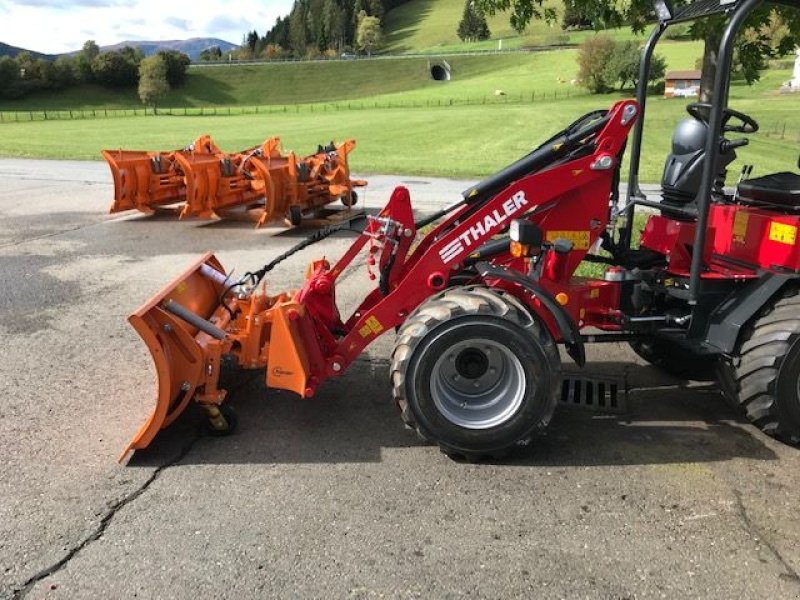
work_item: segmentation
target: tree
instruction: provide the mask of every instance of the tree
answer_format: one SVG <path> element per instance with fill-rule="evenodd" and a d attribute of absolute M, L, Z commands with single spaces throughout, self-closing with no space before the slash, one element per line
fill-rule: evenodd
<path fill-rule="evenodd" d="M 629 85 L 634 88 L 638 85 L 641 50 L 640 44 L 636 41 L 616 42 L 611 56 L 605 67 L 605 79 L 610 85 L 618 82 L 620 91 Z M 648 85 L 651 85 L 663 79 L 666 69 L 666 62 L 663 56 L 655 54 L 651 61 Z"/>
<path fill-rule="evenodd" d="M 164 59 L 167 69 L 167 73 L 166 77 L 170 87 L 175 87 L 179 86 L 185 81 L 186 75 L 190 62 L 189 56 L 181 52 L 174 50 L 162 50 L 157 53 Z"/>
<path fill-rule="evenodd" d="M 345 13 L 335 0 L 325 0 L 322 13 L 322 20 L 324 28 L 324 35 L 328 42 L 329 46 L 334 48 L 340 52 L 344 49 L 346 34 L 345 19 L 346 21 Z"/>
<path fill-rule="evenodd" d="M 19 80 L 19 68 L 15 60 L 7 55 L 0 57 L 0 97 L 11 98 L 17 97 L 19 93 L 17 84 Z"/>
<path fill-rule="evenodd" d="M 612 39 L 604 34 L 588 38 L 579 48 L 578 53 L 579 70 L 578 77 L 580 84 L 588 89 L 593 93 L 599 93 L 607 91 L 616 80 L 616 77 L 610 76 L 607 66 L 612 60 L 616 45 Z"/>
<path fill-rule="evenodd" d="M 382 33 L 380 21 L 377 17 L 369 16 L 362 12 L 362 16 L 359 20 L 356 44 L 359 49 L 367 52 L 368 56 L 379 47 L 382 41 Z"/>
<path fill-rule="evenodd" d="M 246 34 L 246 46 L 250 49 L 251 54 L 255 55 L 257 45 L 259 40 L 259 36 L 256 30 L 252 30 Z"/>
<path fill-rule="evenodd" d="M 102 53 L 95 57 L 92 63 L 92 71 L 94 79 L 102 85 L 110 87 L 130 87 L 135 86 L 138 80 L 139 65 L 142 59 L 141 52 L 130 47 L 126 47 L 118 51 Z"/>
<path fill-rule="evenodd" d="M 170 86 L 167 78 L 168 74 L 168 65 L 163 55 L 160 53 L 144 59 L 141 63 L 139 69 L 139 77 L 138 94 L 143 103 L 147 106 L 152 106 L 156 113 L 157 101 L 169 92 Z"/>
<path fill-rule="evenodd" d="M 306 51 L 307 44 L 306 19 L 306 12 L 304 3 L 298 0 L 295 4 L 289 17 L 289 40 L 291 49 L 295 56 L 304 56 Z"/>
<path fill-rule="evenodd" d="M 218 61 L 222 59 L 222 52 L 219 46 L 212 46 L 201 51 L 199 57 L 201 61 L 206 62 Z"/>
<path fill-rule="evenodd" d="M 57 58 L 53 64 L 52 70 L 53 76 L 53 83 L 55 87 L 63 89 L 72 86 L 78 81 L 79 75 L 76 59 L 70 56 L 62 55 Z"/>
<path fill-rule="evenodd" d="M 92 63 L 94 60 L 100 53 L 99 47 L 94 40 L 87 40 L 84 44 L 81 50 L 77 55 L 76 59 L 76 63 L 78 71 L 78 76 L 82 82 L 89 82 L 93 80 Z"/>
<path fill-rule="evenodd" d="M 466 0 L 461 20 L 458 26 L 457 33 L 459 37 L 462 41 L 488 40 L 491 35 L 485 15 L 484 11 L 472 0 Z"/>
<path fill-rule="evenodd" d="M 771 46 L 760 41 L 748 40 L 748 36 L 768 23 L 774 10 L 784 20 L 790 33 L 778 44 L 781 49 L 789 48 L 800 39 L 800 17 L 797 10 L 777 5 L 767 5 L 755 11 L 750 17 L 744 31 L 740 33 L 737 42 L 737 52 L 744 76 L 752 83 L 758 76 L 758 66 L 764 58 L 775 53 Z M 625 3 L 614 0 L 572 0 L 575 9 L 585 15 L 596 29 L 621 26 L 627 24 L 635 31 L 642 31 L 652 18 L 652 0 L 631 0 Z M 704 50 L 700 100 L 706 102 L 711 102 L 718 58 L 717 55 L 726 19 L 720 15 L 695 21 L 690 28 L 691 37 L 704 41 Z M 551 22 L 555 19 L 555 10 L 550 6 L 545 7 L 542 0 L 475 0 L 492 15 L 497 11 L 511 10 L 510 23 L 520 32 L 534 18 L 543 18 Z M 678 7 L 693 0 L 674 0 L 673 5 Z"/>
<path fill-rule="evenodd" d="M 564 10 L 561 23 L 563 29 L 570 29 L 583 30 L 592 28 L 592 23 L 576 6 L 575 0 L 564 0 Z"/>

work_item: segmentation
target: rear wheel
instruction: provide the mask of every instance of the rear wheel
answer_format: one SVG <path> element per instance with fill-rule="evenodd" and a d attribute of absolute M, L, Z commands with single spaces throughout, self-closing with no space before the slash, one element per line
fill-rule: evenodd
<path fill-rule="evenodd" d="M 721 378 L 723 390 L 731 403 L 741 408 L 749 420 L 766 433 L 783 441 L 794 444 L 800 443 L 800 315 L 800 296 L 794 288 L 764 308 L 760 314 L 744 334 L 738 354 L 728 363 L 723 363 Z"/>
<path fill-rule="evenodd" d="M 634 341 L 629 344 L 636 354 L 654 366 L 677 378 L 699 381 L 710 381 L 716 379 L 715 371 L 718 360 L 716 356 L 697 354 L 675 342 L 662 338 L 652 337 Z"/>
<path fill-rule="evenodd" d="M 547 425 L 555 408 L 560 390 L 560 361 L 557 349 L 549 333 L 539 325 L 515 298 L 486 288 L 475 286 L 450 289 L 424 303 L 401 327 L 393 354 L 391 370 L 394 396 L 406 425 L 416 430 L 421 438 L 439 445 L 445 453 L 473 460 L 486 456 L 499 457 L 511 447 L 530 438 L 534 431 Z"/>

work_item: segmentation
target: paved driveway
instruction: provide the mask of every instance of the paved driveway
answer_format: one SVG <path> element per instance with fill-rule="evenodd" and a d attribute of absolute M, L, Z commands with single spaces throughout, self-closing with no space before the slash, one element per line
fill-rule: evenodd
<path fill-rule="evenodd" d="M 0 162 L 0 338 L 2 342 L 0 423 L 0 597 L 81 598 L 311 597 L 316 598 L 505 598 L 800 597 L 800 452 L 766 438 L 729 411 L 713 386 L 672 381 L 650 367 L 636 366 L 626 347 L 605 347 L 592 352 L 592 370 L 625 378 L 630 389 L 628 412 L 616 416 L 560 408 L 547 434 L 502 464 L 456 464 L 405 430 L 391 401 L 386 362 L 393 342 L 387 334 L 341 379 L 329 382 L 312 400 L 298 401 L 286 393 L 265 390 L 259 373 L 242 375 L 230 398 L 240 416 L 240 433 L 220 440 L 199 435 L 200 414 L 194 411 L 126 466 L 116 465 L 116 455 L 151 410 L 154 374 L 146 350 L 124 320 L 127 314 L 200 252 L 215 248 L 224 264 L 242 270 L 259 266 L 297 241 L 297 235 L 273 229 L 255 232 L 245 223 L 200 223 L 104 214 L 113 190 L 103 164 L 9 160 Z M 452 201 L 469 182 L 373 176 L 366 203 L 377 208 L 395 183 L 405 181 L 421 208 L 428 210 Z M 307 260 L 321 254 L 337 256 L 352 236 L 344 232 L 283 264 L 269 279 L 274 290 L 299 284 Z M 343 281 L 341 303 L 351 307 L 366 289 L 363 269 Z"/>

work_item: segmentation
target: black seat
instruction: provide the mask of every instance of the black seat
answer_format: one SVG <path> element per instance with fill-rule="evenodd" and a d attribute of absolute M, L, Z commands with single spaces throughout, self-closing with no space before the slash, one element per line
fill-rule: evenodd
<path fill-rule="evenodd" d="M 760 203 L 766 203 L 795 208 L 800 207 L 800 175 L 789 172 L 781 172 L 743 181 L 738 185 L 738 192 L 740 199 L 744 202 L 750 201 Z"/>

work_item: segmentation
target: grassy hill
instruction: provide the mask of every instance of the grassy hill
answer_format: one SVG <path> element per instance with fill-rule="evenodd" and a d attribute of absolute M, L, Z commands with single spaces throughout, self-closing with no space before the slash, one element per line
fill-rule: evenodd
<path fill-rule="evenodd" d="M 487 17 L 492 39 L 479 42 L 461 42 L 455 33 L 464 8 L 464 0 L 412 0 L 388 12 L 385 19 L 385 46 L 383 51 L 387 53 L 431 53 L 497 49 L 501 39 L 503 50 L 548 45 L 576 44 L 595 32 L 563 31 L 560 23 L 562 3 L 555 0 L 545 0 L 544 6 L 555 8 L 559 16 L 557 22 L 551 24 L 535 19 L 522 34 L 515 31 L 509 24 L 509 13 L 503 12 Z M 605 32 L 616 39 L 635 39 L 634 35 L 628 27 Z"/>
<path fill-rule="evenodd" d="M 430 65 L 436 58 L 404 57 L 369 60 L 325 61 L 306 63 L 281 63 L 192 67 L 184 85 L 171 91 L 160 103 L 165 107 L 261 106 L 348 101 L 409 103 L 474 100 L 480 98 L 494 98 L 495 90 L 502 90 L 510 97 L 561 94 L 584 94 L 583 90 L 569 83 L 577 72 L 576 49 L 545 52 L 447 56 L 446 60 L 452 69 L 452 81 L 446 82 L 434 81 L 430 75 Z M 37 94 L 16 101 L 0 100 L 0 110 L 57 110 L 105 108 L 142 108 L 135 90 L 117 91 L 89 85 L 56 92 Z M 667 57 L 670 68 L 692 68 L 702 49 L 698 42 L 665 42 L 658 51 Z"/>

